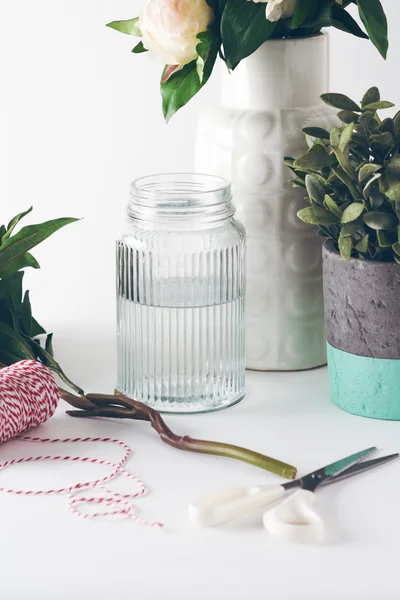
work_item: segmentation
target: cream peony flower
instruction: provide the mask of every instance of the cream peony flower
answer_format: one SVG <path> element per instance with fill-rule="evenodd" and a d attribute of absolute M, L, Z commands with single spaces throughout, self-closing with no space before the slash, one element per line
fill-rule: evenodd
<path fill-rule="evenodd" d="M 295 9 L 297 0 L 267 0 L 266 14 L 266 18 L 270 21 L 276 21 L 290 17 L 294 14 Z"/>
<path fill-rule="evenodd" d="M 138 25 L 142 33 L 142 41 L 143 45 L 155 59 L 167 65 L 184 65 L 194 60 L 198 57 L 196 49 L 198 42 L 197 35 L 207 30 L 208 26 L 214 19 L 214 13 L 205 0 L 148 0 L 139 19 Z"/>

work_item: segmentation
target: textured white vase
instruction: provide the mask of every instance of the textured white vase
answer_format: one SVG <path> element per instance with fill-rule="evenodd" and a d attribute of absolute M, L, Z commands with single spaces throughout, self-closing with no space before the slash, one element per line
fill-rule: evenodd
<path fill-rule="evenodd" d="M 261 370 L 290 370 L 307 369 L 324 364 L 326 359 L 323 317 L 321 242 L 314 229 L 301 222 L 295 213 L 305 205 L 305 191 L 291 186 L 291 172 L 283 163 L 284 156 L 297 156 L 306 149 L 302 127 L 314 125 L 329 127 L 333 121 L 332 112 L 318 97 L 328 89 L 329 38 L 326 34 L 307 38 L 270 40 L 229 74 L 225 68 L 222 77 L 222 96 L 220 105 L 206 110 L 200 117 L 196 148 L 196 171 L 221 175 L 231 181 L 238 218 L 245 225 L 248 240 L 247 273 L 246 342 L 247 368 Z"/>

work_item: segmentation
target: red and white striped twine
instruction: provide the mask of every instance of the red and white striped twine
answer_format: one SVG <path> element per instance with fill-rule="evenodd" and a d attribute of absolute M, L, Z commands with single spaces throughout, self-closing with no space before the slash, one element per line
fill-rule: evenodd
<path fill-rule="evenodd" d="M 71 513 L 84 519 L 120 515 L 131 519 L 140 524 L 162 527 L 162 523 L 144 520 L 136 514 L 132 501 L 147 493 L 146 485 L 123 467 L 131 454 L 130 448 L 123 442 L 116 439 L 95 437 L 55 438 L 46 438 L 27 436 L 15 436 L 20 440 L 26 442 L 55 444 L 80 443 L 112 443 L 123 449 L 123 458 L 117 463 L 102 459 L 78 456 L 45 455 L 25 457 L 10 460 L 0 463 L 0 470 L 26 462 L 34 462 L 45 460 L 82 462 L 110 467 L 112 471 L 106 476 L 92 481 L 80 482 L 71 486 L 57 489 L 25 490 L 0 487 L 0 492 L 18 495 L 32 496 L 64 494 L 69 498 L 68 508 Z M 53 414 L 59 399 L 58 390 L 51 374 L 46 367 L 34 361 L 22 361 L 22 362 L 0 370 L 0 443 L 42 422 Z M 139 490 L 132 494 L 120 494 L 104 486 L 119 475 L 123 475 L 138 486 Z M 103 505 L 107 510 L 91 513 L 82 511 L 79 507 L 83 505 Z M 90 490 L 101 491 L 102 495 L 82 495 L 81 490 Z"/>

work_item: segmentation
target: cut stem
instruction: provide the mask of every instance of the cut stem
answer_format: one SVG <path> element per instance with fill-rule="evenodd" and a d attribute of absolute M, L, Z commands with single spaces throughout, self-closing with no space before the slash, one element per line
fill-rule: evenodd
<path fill-rule="evenodd" d="M 179 436 L 172 432 L 158 412 L 144 404 L 126 397 L 119 393 L 115 395 L 91 394 L 84 396 L 76 396 L 60 388 L 61 397 L 79 411 L 66 411 L 72 417 L 94 417 L 127 418 L 135 420 L 148 421 L 164 442 L 176 448 L 193 452 L 222 456 L 237 459 L 274 473 L 288 479 L 294 479 L 296 475 L 296 467 L 248 449 L 233 445 L 210 441 L 195 439 L 188 436 Z"/>

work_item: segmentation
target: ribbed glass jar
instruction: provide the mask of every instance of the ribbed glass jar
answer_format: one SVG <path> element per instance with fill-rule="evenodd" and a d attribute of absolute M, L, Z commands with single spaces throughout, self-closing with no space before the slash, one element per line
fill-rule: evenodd
<path fill-rule="evenodd" d="M 228 406 L 243 398 L 245 391 L 244 301 L 244 284 L 245 235 L 243 226 L 233 218 L 235 210 L 232 200 L 230 186 L 220 178 L 206 175 L 170 174 L 140 178 L 132 183 L 127 226 L 117 243 L 117 255 L 118 391 L 162 411 L 187 413 L 214 410 Z"/>

